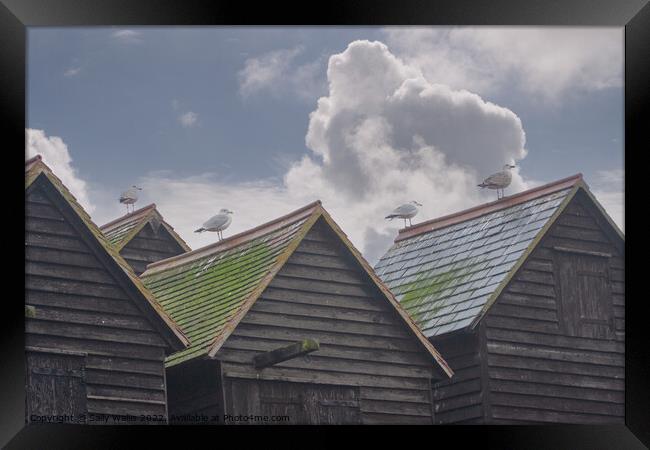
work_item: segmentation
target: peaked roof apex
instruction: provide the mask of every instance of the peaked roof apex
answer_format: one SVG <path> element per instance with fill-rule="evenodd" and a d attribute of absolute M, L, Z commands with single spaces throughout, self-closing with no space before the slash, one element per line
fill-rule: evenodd
<path fill-rule="evenodd" d="M 290 223 L 300 220 L 322 210 L 322 204 L 319 199 L 290 213 L 229 237 L 222 240 L 188 252 L 152 263 L 148 265 L 146 271 L 140 276 L 147 276 L 157 272 L 165 270 L 182 265 L 200 258 L 238 246 L 258 237 L 276 230 L 285 226 Z"/>
<path fill-rule="evenodd" d="M 100 230 L 105 231 L 121 221 L 135 217 L 148 211 L 152 209 L 156 209 L 156 203 L 152 203 L 132 212 L 128 213 L 113 220 L 102 225 L 101 224 Z"/>

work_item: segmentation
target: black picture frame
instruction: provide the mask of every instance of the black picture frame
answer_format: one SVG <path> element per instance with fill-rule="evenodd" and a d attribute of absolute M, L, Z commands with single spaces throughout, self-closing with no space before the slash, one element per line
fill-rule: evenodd
<path fill-rule="evenodd" d="M 120 444 L 135 443 L 135 433 L 144 433 L 147 445 L 187 441 L 186 433 L 192 433 L 192 442 L 210 438 L 214 447 L 225 441 L 224 434 L 238 433 L 240 440 L 249 437 L 250 430 L 216 427 L 90 427 L 67 425 L 24 425 L 24 314 L 19 283 L 15 283 L 24 267 L 17 261 L 24 248 L 18 238 L 25 223 L 15 217 L 25 206 L 18 192 L 23 162 L 18 149 L 25 144 L 26 27 L 116 25 L 470 25 L 536 25 L 625 26 L 625 170 L 626 210 L 645 190 L 634 187 L 645 169 L 639 157 L 647 145 L 645 141 L 650 95 L 650 70 L 647 60 L 650 53 L 650 7 L 647 0 L 525 0 L 479 0 L 418 1 L 351 0 L 326 4 L 264 2 L 252 5 L 243 2 L 192 0 L 179 1 L 149 0 L 0 0 L 0 116 L 5 129 L 5 155 L 10 157 L 5 166 L 5 206 L 5 251 L 12 253 L 4 258 L 6 270 L 19 272 L 14 277 L 6 272 L 4 303 L 2 335 L 2 375 L 0 385 L 0 445 L 9 448 L 82 448 L 115 447 Z M 636 293 L 640 284 L 634 258 L 642 259 L 644 233 L 639 231 L 639 222 L 626 215 L 626 241 L 631 234 L 634 245 L 626 245 L 626 324 L 626 426 L 574 426 L 566 425 L 531 427 L 426 427 L 404 430 L 400 427 L 362 427 L 352 429 L 368 438 L 389 436 L 406 445 L 441 445 L 463 446 L 473 442 L 484 448 L 604 448 L 643 448 L 650 445 L 650 416 L 648 327 L 643 309 L 645 295 Z M 318 442 L 338 444 L 351 428 L 339 426 L 335 429 L 309 428 L 293 429 L 277 442 L 297 445 L 297 431 L 319 432 Z M 280 434 L 288 430 L 257 428 L 256 432 Z M 629 210 L 631 215 L 643 209 L 636 207 Z M 412 439 L 415 431 L 420 439 Z"/>

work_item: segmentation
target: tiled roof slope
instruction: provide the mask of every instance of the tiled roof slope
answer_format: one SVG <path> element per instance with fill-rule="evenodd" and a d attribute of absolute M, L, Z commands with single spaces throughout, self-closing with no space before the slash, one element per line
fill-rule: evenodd
<path fill-rule="evenodd" d="M 142 282 L 135 274 L 128 263 L 123 259 L 119 253 L 111 244 L 72 194 L 62 182 L 41 159 L 40 154 L 26 161 L 25 166 L 25 189 L 29 188 L 32 184 L 41 174 L 45 176 L 69 204 L 96 240 L 97 244 L 112 257 L 115 262 L 123 271 L 134 286 L 146 304 L 164 324 L 171 333 L 169 337 L 172 350 L 177 350 L 186 347 L 189 343 L 181 329 L 166 313 Z"/>
<path fill-rule="evenodd" d="M 180 325 L 189 337 L 192 344 L 190 348 L 169 356 L 166 362 L 167 367 L 201 356 L 214 356 L 220 347 L 293 252 L 316 221 L 322 218 L 342 241 L 353 257 L 396 311 L 424 348 L 449 377 L 453 373 L 445 361 L 422 333 L 368 264 L 325 210 L 318 201 L 280 218 L 206 247 L 151 264 L 141 276 L 144 282 L 154 293 L 165 309 Z"/>
<path fill-rule="evenodd" d="M 111 243 L 119 250 L 120 250 L 133 239 L 144 226 L 152 219 L 157 219 L 160 223 L 186 252 L 191 251 L 191 249 L 187 244 L 162 217 L 162 216 L 157 210 L 155 204 L 151 204 L 144 207 L 105 224 L 100 227 L 101 230 Z"/>
<path fill-rule="evenodd" d="M 587 190 L 580 174 L 493 202 L 401 230 L 394 244 L 376 265 L 375 270 L 428 338 L 474 326 L 500 293 L 510 276 L 521 264 L 527 255 L 581 186 Z"/>
<path fill-rule="evenodd" d="M 287 218 L 276 221 L 248 232 L 233 236 L 210 246 L 150 264 L 141 277 L 145 284 L 155 295 L 165 309 L 183 329 L 192 343 L 189 348 L 169 356 L 166 363 L 168 367 L 196 357 L 206 355 L 251 294 L 259 287 L 290 244 L 298 234 L 305 233 L 304 227 L 318 204 L 311 204 Z"/>

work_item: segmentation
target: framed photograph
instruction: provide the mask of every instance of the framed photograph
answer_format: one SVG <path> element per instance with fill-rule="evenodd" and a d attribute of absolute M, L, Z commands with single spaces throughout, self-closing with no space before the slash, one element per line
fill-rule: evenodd
<path fill-rule="evenodd" d="M 648 102 L 650 8 L 644 0 L 557 3 L 473 2 L 356 2 L 313 9 L 286 5 L 236 6 L 232 3 L 88 2 L 3 1 L 0 10 L 2 52 L 2 114 L 15 147 L 24 147 L 25 198 L 8 211 L 25 211 L 25 220 L 10 221 L 25 238 L 14 250 L 24 255 L 24 305 L 12 300 L 5 339 L 6 375 L 3 379 L 2 445 L 11 448 L 115 446 L 130 442 L 134 432 L 165 441 L 172 433 L 230 433 L 246 424 L 258 432 L 381 432 L 415 433 L 496 448 L 645 448 L 649 443 L 646 333 L 631 260 L 642 247 L 626 245 L 626 235 L 637 222 L 626 218 L 633 173 L 643 171 L 629 163 L 640 153 Z"/>

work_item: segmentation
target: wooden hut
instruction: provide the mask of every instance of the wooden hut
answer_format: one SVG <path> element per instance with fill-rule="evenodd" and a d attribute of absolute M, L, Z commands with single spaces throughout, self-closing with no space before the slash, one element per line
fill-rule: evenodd
<path fill-rule="evenodd" d="M 168 396 L 171 421 L 222 423 L 285 424 L 432 423 L 431 382 L 447 378 L 452 372 L 430 342 L 425 338 L 321 205 L 316 202 L 281 218 L 203 248 L 149 265 L 141 278 L 191 340 L 191 347 L 167 357 Z"/>
<path fill-rule="evenodd" d="M 100 228 L 110 242 L 130 265 L 138 276 L 145 270 L 147 265 L 153 262 L 187 252 L 192 250 L 185 242 L 163 218 L 157 209 L 155 204 L 151 204 L 103 225 Z"/>
<path fill-rule="evenodd" d="M 25 235 L 26 307 L 25 312 L 27 421 L 58 420 L 68 422 L 119 424 L 111 417 L 106 423 L 100 415 L 132 416 L 129 423 L 167 423 L 166 386 L 164 366 L 165 356 L 186 347 L 188 342 L 180 329 L 167 315 L 120 255 L 111 245 L 65 186 L 37 156 L 26 163 L 26 230 Z"/>
<path fill-rule="evenodd" d="M 400 231 L 395 243 L 375 267 L 378 274 L 432 342 L 449 362 L 456 375 L 434 385 L 435 423 L 624 423 L 624 236 L 595 199 L 580 174 L 454 214 L 418 224 Z"/>

